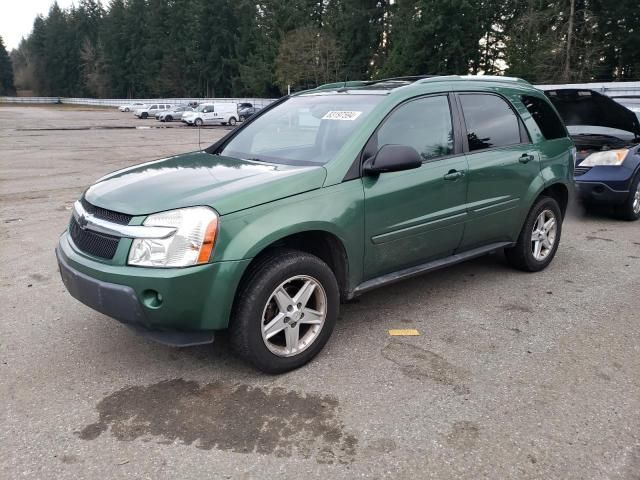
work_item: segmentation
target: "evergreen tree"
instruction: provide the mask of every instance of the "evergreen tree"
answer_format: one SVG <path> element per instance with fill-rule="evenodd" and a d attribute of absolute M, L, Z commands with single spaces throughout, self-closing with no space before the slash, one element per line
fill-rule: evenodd
<path fill-rule="evenodd" d="M 8 96 L 15 95 L 14 76 L 12 64 L 11 60 L 6 50 L 2 37 L 0 35 L 0 95 Z"/>
<path fill-rule="evenodd" d="M 310 87 L 326 81 L 362 79 L 415 74 L 500 74 L 504 72 L 538 82 L 640 79 L 640 11 L 635 0 L 546 0 L 133 0 L 111 0 L 103 5 L 100 0 L 78 0 L 76 6 L 63 10 L 55 2 L 46 16 L 36 17 L 31 33 L 11 55 L 16 84 L 39 95 L 139 97 L 170 96 L 279 96 L 290 83 L 296 88 Z M 3 78 L 10 76 L 4 51 Z"/>

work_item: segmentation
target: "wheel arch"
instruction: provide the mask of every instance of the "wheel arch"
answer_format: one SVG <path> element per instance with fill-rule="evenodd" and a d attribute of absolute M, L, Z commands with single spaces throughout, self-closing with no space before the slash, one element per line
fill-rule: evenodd
<path fill-rule="evenodd" d="M 265 242 L 255 246 L 252 250 L 252 261 L 247 265 L 240 281 L 241 286 L 255 266 L 261 262 L 264 257 L 270 255 L 278 249 L 293 249 L 315 255 L 326 263 L 335 275 L 340 291 L 341 300 L 347 298 L 349 286 L 349 262 L 345 243 L 336 234 L 324 229 L 310 229 L 268 238 Z"/>
<path fill-rule="evenodd" d="M 546 186 L 537 196 L 534 202 L 538 200 L 542 196 L 550 197 L 556 200 L 560 207 L 563 219 L 565 218 L 566 212 L 568 207 L 570 196 L 570 192 L 568 186 L 561 182 L 557 182 Z"/>

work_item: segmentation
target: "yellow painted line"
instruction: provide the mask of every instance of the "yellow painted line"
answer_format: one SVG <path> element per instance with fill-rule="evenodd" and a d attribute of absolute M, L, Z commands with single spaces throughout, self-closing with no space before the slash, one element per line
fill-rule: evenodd
<path fill-rule="evenodd" d="M 390 336 L 418 336 L 421 334 L 415 329 L 390 329 L 388 332 Z"/>

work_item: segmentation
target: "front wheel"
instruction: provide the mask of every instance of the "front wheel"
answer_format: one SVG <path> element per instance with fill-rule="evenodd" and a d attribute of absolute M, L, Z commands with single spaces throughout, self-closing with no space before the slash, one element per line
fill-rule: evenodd
<path fill-rule="evenodd" d="M 640 217 L 640 172 L 631 184 L 629 195 L 623 204 L 617 207 L 617 213 L 620 218 L 625 220 L 632 221 L 638 220 Z"/>
<path fill-rule="evenodd" d="M 173 117 L 171 115 L 167 115 L 169 116 L 166 116 L 164 120 L 168 122 L 169 122 L 173 121 Z"/>
<path fill-rule="evenodd" d="M 203 125 L 203 120 L 199 118 L 197 118 L 196 120 L 195 118 L 194 124 L 195 126 L 200 127 Z"/>
<path fill-rule="evenodd" d="M 128 112 L 131 110 L 129 108 L 125 108 L 124 111 L 124 112 Z"/>
<path fill-rule="evenodd" d="M 235 351 L 257 368 L 268 373 L 281 373 L 295 369 L 307 363 L 321 351 L 332 333 L 339 311 L 339 291 L 336 279 L 328 265 L 316 256 L 294 250 L 277 250 L 267 255 L 252 266 L 238 292 L 230 328 L 230 337 Z"/>
<path fill-rule="evenodd" d="M 515 246 L 504 251 L 508 262 L 513 267 L 524 271 L 533 272 L 539 271 L 547 267 L 554 258 L 560 241 L 562 226 L 562 213 L 556 200 L 550 197 L 540 197 L 530 210 Z"/>
<path fill-rule="evenodd" d="M 148 113 L 144 112 L 141 114 L 141 118 L 143 119 L 147 119 L 148 117 Z"/>

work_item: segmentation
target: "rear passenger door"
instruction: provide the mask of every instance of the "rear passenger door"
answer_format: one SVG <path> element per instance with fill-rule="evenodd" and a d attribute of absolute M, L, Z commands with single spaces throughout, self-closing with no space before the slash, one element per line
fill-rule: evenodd
<path fill-rule="evenodd" d="M 468 163 L 468 189 L 467 198 L 468 216 L 461 248 L 465 250 L 490 243 L 515 240 L 520 229 L 521 213 L 530 186 L 540 174 L 539 154 L 531 143 L 527 132 L 522 121 L 509 102 L 501 96 L 493 93 L 470 93 L 457 93 L 458 104 L 466 130 L 465 141 Z"/>
<path fill-rule="evenodd" d="M 387 144 L 405 145 L 415 148 L 424 159 L 420 168 L 405 171 L 382 173 L 376 176 L 366 176 L 362 178 L 365 196 L 365 278 L 369 279 L 452 254 L 462 239 L 466 214 L 465 207 L 467 184 L 467 164 L 459 138 L 459 129 L 451 114 L 449 96 L 444 94 L 412 99 L 396 108 L 382 123 L 365 147 L 363 157 L 367 158 L 375 154 L 379 148 Z"/>

